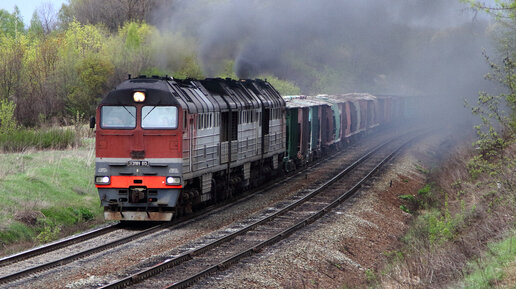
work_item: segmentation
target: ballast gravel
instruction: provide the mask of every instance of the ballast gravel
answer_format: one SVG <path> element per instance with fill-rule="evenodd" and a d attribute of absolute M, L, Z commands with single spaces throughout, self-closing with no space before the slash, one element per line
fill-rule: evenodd
<path fill-rule="evenodd" d="M 402 236 L 411 217 L 400 209 L 402 202 L 397 196 L 408 194 L 415 194 L 425 183 L 425 177 L 420 169 L 425 167 L 419 157 L 437 152 L 441 137 L 422 140 L 401 154 L 386 168 L 382 170 L 381 175 L 372 184 L 361 190 L 351 199 L 345 202 L 324 217 L 282 241 L 259 253 L 245 259 L 238 265 L 199 281 L 193 288 L 367 288 L 371 286 L 371 271 L 378 268 L 389 253 L 398 247 L 398 238 Z"/>
<path fill-rule="evenodd" d="M 416 188 L 422 184 L 423 177 L 415 168 L 417 160 L 410 151 L 425 151 L 427 144 L 413 149 L 397 158 L 394 164 L 384 171 L 381 177 L 369 189 L 364 189 L 351 199 L 318 221 L 283 241 L 241 262 L 227 270 L 197 283 L 194 288 L 304 288 L 333 287 L 337 284 L 345 284 L 351 279 L 360 283 L 366 270 L 373 267 L 381 258 L 382 252 L 390 249 L 392 244 L 405 228 L 404 223 L 409 217 L 399 209 L 399 201 L 396 195 L 417 192 Z M 324 178 L 329 172 L 325 168 L 337 167 L 342 160 L 335 158 L 326 162 L 323 166 L 300 175 L 271 192 L 259 194 L 244 202 L 178 229 L 162 231 L 111 250 L 93 255 L 79 261 L 9 284 L 8 288 L 95 288 L 137 272 L 145 267 L 152 266 L 186 248 L 195 246 L 196 241 L 231 227 L 235 221 L 241 221 L 259 212 L 270 210 L 279 202 L 292 197 L 303 191 L 307 186 Z"/>

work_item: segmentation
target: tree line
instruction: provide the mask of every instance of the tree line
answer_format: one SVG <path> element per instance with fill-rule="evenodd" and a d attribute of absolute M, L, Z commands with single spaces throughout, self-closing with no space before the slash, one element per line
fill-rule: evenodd
<path fill-rule="evenodd" d="M 102 96 L 109 90 L 128 77 L 128 74 L 137 75 L 168 75 L 180 78 L 200 78 L 205 77 L 197 60 L 195 39 L 185 36 L 180 33 L 162 32 L 146 22 L 146 18 L 159 1 L 135 1 L 131 0 L 111 1 L 72 1 L 62 7 L 57 14 L 52 14 L 51 7 L 42 6 L 34 12 L 29 27 L 25 28 L 17 7 L 12 13 L 0 9 L 0 92 L 0 100 L 6 111 L 14 104 L 14 116 L 18 124 L 29 127 L 39 126 L 43 124 L 69 124 L 78 117 L 85 119 L 94 114 L 95 107 Z M 269 80 L 274 82 L 286 92 L 299 93 L 299 89 L 291 84 L 270 76 Z M 224 77 L 235 77 L 230 62 L 228 68 L 218 73 Z"/>
<path fill-rule="evenodd" d="M 0 56 L 0 100 L 8 100 L 16 105 L 15 116 L 19 123 L 28 126 L 36 126 L 42 123 L 53 122 L 61 123 L 80 115 L 91 115 L 98 100 L 107 90 L 126 78 L 128 73 L 137 74 L 158 74 L 168 67 L 157 65 L 164 62 L 180 76 L 201 77 L 201 71 L 189 46 L 194 47 L 190 40 L 178 35 L 163 35 L 154 27 L 138 20 L 126 22 L 112 33 L 107 26 L 81 23 L 76 19 L 56 25 L 44 25 L 36 12 L 33 17 L 29 28 L 25 29 L 18 10 L 11 13 L 0 11 Z"/>

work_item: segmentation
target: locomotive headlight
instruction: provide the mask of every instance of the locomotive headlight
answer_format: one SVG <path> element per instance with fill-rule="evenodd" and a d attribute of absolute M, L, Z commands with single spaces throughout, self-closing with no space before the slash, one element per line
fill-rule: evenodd
<path fill-rule="evenodd" d="M 140 91 L 137 91 L 133 93 L 133 98 L 134 102 L 144 102 L 145 100 L 145 93 Z"/>
<path fill-rule="evenodd" d="M 174 177 L 170 176 L 166 178 L 166 184 L 169 185 L 180 185 L 181 183 L 181 178 L 179 177 Z"/>
<path fill-rule="evenodd" d="M 96 176 L 95 179 L 95 183 L 101 185 L 106 185 L 110 184 L 110 177 L 108 176 Z"/>

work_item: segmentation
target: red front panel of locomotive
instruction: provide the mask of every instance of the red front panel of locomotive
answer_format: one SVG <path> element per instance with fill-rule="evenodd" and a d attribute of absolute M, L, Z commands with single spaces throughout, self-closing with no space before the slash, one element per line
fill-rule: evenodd
<path fill-rule="evenodd" d="M 172 107 L 176 114 L 176 123 L 172 123 L 166 130 L 153 123 L 145 119 L 145 114 L 149 109 L 142 105 L 135 105 L 134 110 L 135 119 L 134 123 L 130 122 L 125 123 L 123 128 L 116 127 L 110 128 L 102 125 L 102 120 L 108 117 L 108 113 L 102 110 L 113 109 L 108 106 L 101 107 L 97 112 L 97 118 L 101 121 L 96 133 L 96 158 L 115 158 L 132 159 L 181 158 L 182 128 L 182 111 L 176 107 Z M 165 110 L 165 108 L 158 107 L 153 110 L 159 109 Z M 103 112 L 106 115 L 102 116 Z"/>

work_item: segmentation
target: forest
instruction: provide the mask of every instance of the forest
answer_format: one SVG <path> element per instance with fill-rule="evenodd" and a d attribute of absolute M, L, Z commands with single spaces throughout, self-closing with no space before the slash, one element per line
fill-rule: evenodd
<path fill-rule="evenodd" d="M 481 77 L 488 67 L 481 55 L 483 48 L 490 48 L 493 26 L 480 17 L 474 17 L 475 8 L 463 13 L 464 3 L 432 0 L 432 4 L 404 6 L 386 1 L 365 1 L 361 4 L 305 1 L 300 5 L 293 5 L 292 1 L 229 1 L 199 0 L 195 1 L 131 0 L 106 1 L 94 0 L 71 0 L 59 7 L 46 3 L 35 10 L 29 25 L 25 25 L 16 6 L 12 12 L 0 10 L 0 113 L 4 129 L 8 124 L 9 111 L 14 111 L 15 124 L 27 127 L 39 127 L 43 125 L 69 125 L 75 121 L 88 119 L 102 95 L 131 75 L 166 75 L 178 78 L 229 77 L 236 78 L 267 78 L 283 95 L 354 92 L 443 95 L 459 95 L 460 103 L 464 95 L 475 95 L 485 83 Z M 449 10 L 459 11 L 458 16 L 442 12 Z"/>

